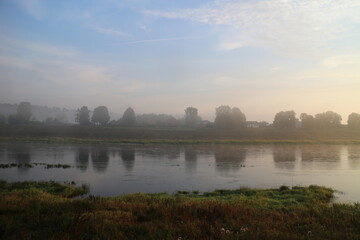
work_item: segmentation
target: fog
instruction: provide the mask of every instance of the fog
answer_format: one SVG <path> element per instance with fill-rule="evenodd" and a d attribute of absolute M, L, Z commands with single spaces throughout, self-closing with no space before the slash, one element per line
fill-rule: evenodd
<path fill-rule="evenodd" d="M 92 110 L 99 106 L 107 106 L 113 121 L 119 119 L 128 107 L 132 107 L 138 115 L 145 114 L 170 115 L 178 119 L 184 117 L 184 109 L 194 106 L 203 120 L 215 121 L 215 109 L 222 105 L 237 107 L 246 115 L 247 120 L 273 122 L 276 112 L 294 110 L 298 119 L 302 112 L 313 115 L 331 110 L 342 116 L 342 123 L 346 124 L 347 116 L 351 113 L 360 111 L 359 91 L 360 85 L 359 5 L 356 0 L 338 1 L 304 1 L 298 6 L 295 1 L 184 1 L 178 2 L 141 0 L 137 1 L 41 1 L 16 0 L 0 2 L 0 103 L 17 104 L 24 101 L 36 106 L 64 108 L 69 122 L 73 122 L 75 113 L 78 108 L 85 106 Z M 41 122 L 48 117 L 56 117 L 56 110 L 46 116 L 35 107 L 32 114 Z"/>

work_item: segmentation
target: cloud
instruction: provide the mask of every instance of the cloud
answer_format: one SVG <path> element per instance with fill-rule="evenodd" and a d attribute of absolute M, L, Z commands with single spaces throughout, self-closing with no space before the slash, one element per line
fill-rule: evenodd
<path fill-rule="evenodd" d="M 322 63 L 324 67 L 337 67 L 343 65 L 355 65 L 355 64 L 359 66 L 360 64 L 360 56 L 355 54 L 347 54 L 349 55 L 344 55 L 334 56 L 324 59 Z"/>
<path fill-rule="evenodd" d="M 112 29 L 108 28 L 103 28 L 95 26 L 93 27 L 91 27 L 95 30 L 100 33 L 110 35 L 121 37 L 128 37 L 132 36 L 131 34 L 117 30 Z"/>
<path fill-rule="evenodd" d="M 360 1 L 356 0 L 339 0 L 335 1 L 329 0 L 304 0 L 300 1 L 294 0 L 274 0 L 252 1 L 229 1 L 219 0 L 212 3 L 196 9 L 187 9 L 171 11 L 145 11 L 144 14 L 163 18 L 176 19 L 183 19 L 202 23 L 214 26 L 216 31 L 218 31 L 220 40 L 219 50 L 232 50 L 247 46 L 261 47 L 279 50 L 286 53 L 297 52 L 307 50 L 313 50 L 327 45 L 332 40 L 339 38 L 343 32 L 350 31 L 352 25 L 360 22 L 359 11 L 360 13 Z"/>
<path fill-rule="evenodd" d="M 186 40 L 195 39 L 192 37 L 175 37 L 173 38 L 162 38 L 152 39 L 142 40 L 126 42 L 121 43 L 122 45 L 125 44 L 123 45 L 130 44 L 145 43 L 152 42 L 156 42 L 173 41 Z"/>
<path fill-rule="evenodd" d="M 32 54 L 36 53 L 37 54 L 44 54 L 50 56 L 58 57 L 62 58 L 71 57 L 78 55 L 78 52 L 71 48 L 70 47 L 53 45 L 49 44 L 32 42 L 28 41 L 23 41 L 2 37 L 0 37 L 0 48 L 3 50 L 9 49 L 8 50 L 23 52 L 22 53 L 27 51 L 32 53 Z"/>
<path fill-rule="evenodd" d="M 42 20 L 44 16 L 45 12 L 45 9 L 43 5 L 41 0 L 16 0 L 15 2 L 25 11 L 30 15 L 36 19 L 38 20 Z"/>

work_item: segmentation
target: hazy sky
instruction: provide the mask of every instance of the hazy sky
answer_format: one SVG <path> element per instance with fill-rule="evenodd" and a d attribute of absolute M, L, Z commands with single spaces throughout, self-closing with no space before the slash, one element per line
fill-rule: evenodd
<path fill-rule="evenodd" d="M 105 104 L 110 111 L 122 113 L 129 105 L 138 113 L 166 113 L 181 116 L 187 106 L 197 107 L 202 118 L 213 120 L 216 106 L 223 105 L 238 106 L 246 115 L 248 120 L 272 120 L 275 113 L 282 110 L 295 110 L 298 117 L 302 111 L 311 114 L 332 110 L 340 113 L 345 121 L 350 112 L 360 112 L 360 0 L 217 0 L 213 1 L 195 0 L 125 0 L 121 1 L 111 0 L 0 0 L 0 102 L 13 103 L 30 100 L 31 104 L 76 108 L 86 105 L 91 109 Z"/>

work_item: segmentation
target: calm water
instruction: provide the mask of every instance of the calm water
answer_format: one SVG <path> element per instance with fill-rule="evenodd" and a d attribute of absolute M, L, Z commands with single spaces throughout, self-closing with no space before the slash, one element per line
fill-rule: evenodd
<path fill-rule="evenodd" d="M 315 184 L 332 187 L 345 193 L 339 196 L 341 201 L 360 201 L 360 145 L 236 145 L 178 146 L 158 145 L 154 146 L 132 145 L 94 145 L 14 143 L 0 143 L 0 164 L 13 163 L 23 164 L 28 163 L 69 164 L 72 168 L 62 169 L 45 169 L 43 165 L 38 165 L 31 168 L 27 167 L 0 169 L 0 178 L 9 181 L 41 180 L 71 181 L 88 184 L 92 194 L 108 196 L 137 192 L 167 192 L 172 193 L 178 190 L 189 190 L 209 191 L 221 188 L 232 189 L 242 187 L 263 188 L 276 187 L 282 185 L 294 186 Z"/>

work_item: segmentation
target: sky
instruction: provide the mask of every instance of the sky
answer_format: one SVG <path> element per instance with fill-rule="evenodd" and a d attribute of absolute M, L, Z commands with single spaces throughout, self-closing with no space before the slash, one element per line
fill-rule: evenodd
<path fill-rule="evenodd" d="M 196 107 L 203 119 L 214 120 L 215 108 L 222 105 L 241 108 L 248 120 L 271 122 L 278 111 L 293 110 L 299 115 L 303 112 L 313 114 L 331 110 L 341 114 L 345 123 L 350 112 L 360 112 L 360 0 L 218 0 L 211 1 L 199 0 L 118 0 L 0 0 L 0 103 L 17 103 L 28 100 L 35 105 L 45 105 L 77 109 L 84 105 L 92 109 L 103 104 L 112 112 L 123 113 L 129 105 L 138 113 L 165 113 L 180 117 L 188 106 Z"/>

